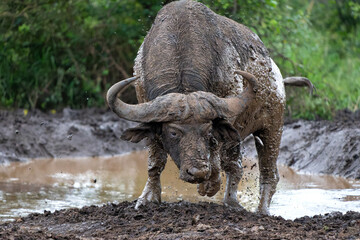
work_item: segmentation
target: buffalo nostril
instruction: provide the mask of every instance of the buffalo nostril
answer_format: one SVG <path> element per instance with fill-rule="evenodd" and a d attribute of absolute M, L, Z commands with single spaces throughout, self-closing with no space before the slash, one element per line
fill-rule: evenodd
<path fill-rule="evenodd" d="M 208 171 L 198 169 L 193 167 L 194 168 L 187 169 L 186 172 L 187 174 L 196 178 L 198 178 L 202 179 L 206 177 Z"/>
<path fill-rule="evenodd" d="M 189 170 L 188 168 L 186 171 L 186 172 L 188 175 L 193 176 L 193 175 Z"/>

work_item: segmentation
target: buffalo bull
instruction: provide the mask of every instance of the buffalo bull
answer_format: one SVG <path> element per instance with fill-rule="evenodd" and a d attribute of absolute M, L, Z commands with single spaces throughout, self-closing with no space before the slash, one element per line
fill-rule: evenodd
<path fill-rule="evenodd" d="M 198 184 L 199 195 L 213 196 L 220 188 L 220 170 L 225 171 L 227 180 L 224 204 L 228 206 L 241 207 L 237 199 L 237 187 L 242 175 L 240 144 L 245 137 L 251 134 L 255 137 L 256 147 L 259 157 L 260 179 L 260 200 L 258 211 L 267 214 L 271 199 L 275 192 L 279 177 L 276 164 L 282 132 L 285 98 L 284 81 L 278 67 L 270 57 L 268 51 L 258 36 L 246 27 L 227 18 L 216 14 L 202 4 L 194 1 L 184 0 L 168 4 L 160 10 L 137 55 L 134 68 L 134 77 L 118 82 L 108 90 L 107 99 L 110 108 L 121 118 L 141 123 L 137 127 L 126 130 L 121 138 L 135 143 L 147 137 L 149 150 L 148 169 L 148 179 L 144 189 L 136 204 L 136 208 L 151 201 L 161 202 L 160 174 L 164 170 L 168 153 L 180 170 L 180 178 L 185 181 Z M 116 97 L 134 80 L 139 104 L 133 105 L 125 103 Z M 293 85 L 312 84 L 305 78 L 289 78 L 285 82 Z"/>

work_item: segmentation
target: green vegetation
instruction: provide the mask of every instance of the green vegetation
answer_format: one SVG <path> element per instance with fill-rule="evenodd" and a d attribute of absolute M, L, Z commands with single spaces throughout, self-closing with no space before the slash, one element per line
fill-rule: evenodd
<path fill-rule="evenodd" d="M 112 83 L 130 75 L 132 70 L 132 64 L 138 48 L 151 25 L 152 20 L 161 6 L 158 2 L 146 0 L 142 1 L 125 1 L 121 0 L 113 1 L 87 1 L 17 0 L 3 0 L 0 4 L 0 81 L 1 105 L 7 107 L 39 108 L 43 109 L 58 108 L 66 106 L 77 108 L 104 105 L 103 93 Z"/>
<path fill-rule="evenodd" d="M 66 106 L 77 108 L 97 106 L 104 106 L 104 94 L 111 84 L 131 75 L 134 58 L 140 45 L 159 9 L 169 1 L 151 0 L 74 0 L 63 1 L 42 0 L 1 0 L 0 8 L 0 107 L 13 108 L 21 108 L 60 109 Z M 288 111 L 292 116 L 312 119 L 317 117 L 331 118 L 336 110 L 347 108 L 353 111 L 360 109 L 360 0 L 347 1 L 333 0 L 321 1 L 309 0 L 199 0 L 218 13 L 231 18 L 248 26 L 258 34 L 270 51 L 272 56 L 285 76 L 299 75 L 308 77 L 316 85 L 317 91 L 311 98 L 304 89 L 287 89 Z"/>

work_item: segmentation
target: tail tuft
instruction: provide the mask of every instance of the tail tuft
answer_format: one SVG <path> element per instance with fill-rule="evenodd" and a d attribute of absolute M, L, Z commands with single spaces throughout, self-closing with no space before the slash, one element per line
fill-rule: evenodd
<path fill-rule="evenodd" d="M 309 88 L 310 96 L 311 94 L 312 96 L 314 89 L 316 93 L 316 89 L 315 87 L 309 79 L 304 77 L 288 77 L 283 80 L 285 86 L 293 86 L 304 87 L 304 86 Z"/>

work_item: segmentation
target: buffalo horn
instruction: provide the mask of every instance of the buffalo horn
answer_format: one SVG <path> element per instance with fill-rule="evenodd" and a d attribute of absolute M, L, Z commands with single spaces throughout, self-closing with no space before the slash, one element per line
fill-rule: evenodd
<path fill-rule="evenodd" d="M 121 81 L 115 84 L 108 90 L 106 98 L 107 98 L 107 102 L 111 110 L 115 113 L 121 118 L 126 118 L 124 119 L 132 120 L 133 117 L 132 114 L 136 110 L 132 108 L 134 107 L 136 108 L 136 106 L 130 106 L 119 99 L 117 96 L 126 89 L 127 86 L 138 78 L 139 77 L 135 76 Z"/>
<path fill-rule="evenodd" d="M 133 77 L 121 81 L 115 84 L 108 90 L 107 95 L 107 101 L 109 106 L 111 110 L 115 113 L 121 118 L 132 121 L 145 123 L 148 122 L 161 122 L 181 120 L 183 115 L 189 115 L 187 109 L 186 105 L 187 99 L 187 95 L 182 94 L 178 93 L 171 93 L 164 96 L 160 96 L 153 100 L 148 102 L 137 104 L 128 104 L 122 101 L 117 97 L 120 93 L 124 91 L 129 84 L 139 77 Z M 185 108 L 181 108 L 181 103 L 185 106 Z"/>
<path fill-rule="evenodd" d="M 159 122 L 178 121 L 182 122 L 191 121 L 205 121 L 212 120 L 216 118 L 230 118 L 235 117 L 244 112 L 255 97 L 255 94 L 258 89 L 257 79 L 252 74 L 242 71 L 234 71 L 239 74 L 249 83 L 247 87 L 239 96 L 230 98 L 221 98 L 209 92 L 194 92 L 187 94 L 175 93 L 171 93 L 158 97 L 151 101 L 133 105 L 125 103 L 117 97 L 129 84 L 139 77 L 132 77 L 114 84 L 107 92 L 107 102 L 112 111 L 116 113 L 121 118 L 137 122 Z"/>
<path fill-rule="evenodd" d="M 234 72 L 240 75 L 249 83 L 247 87 L 240 95 L 240 96 L 229 98 L 224 98 L 224 99 L 227 104 L 228 108 L 228 112 L 227 117 L 230 118 L 235 117 L 241 114 L 248 108 L 255 98 L 255 94 L 258 90 L 258 85 L 257 80 L 255 76 L 247 72 L 237 70 Z"/>

